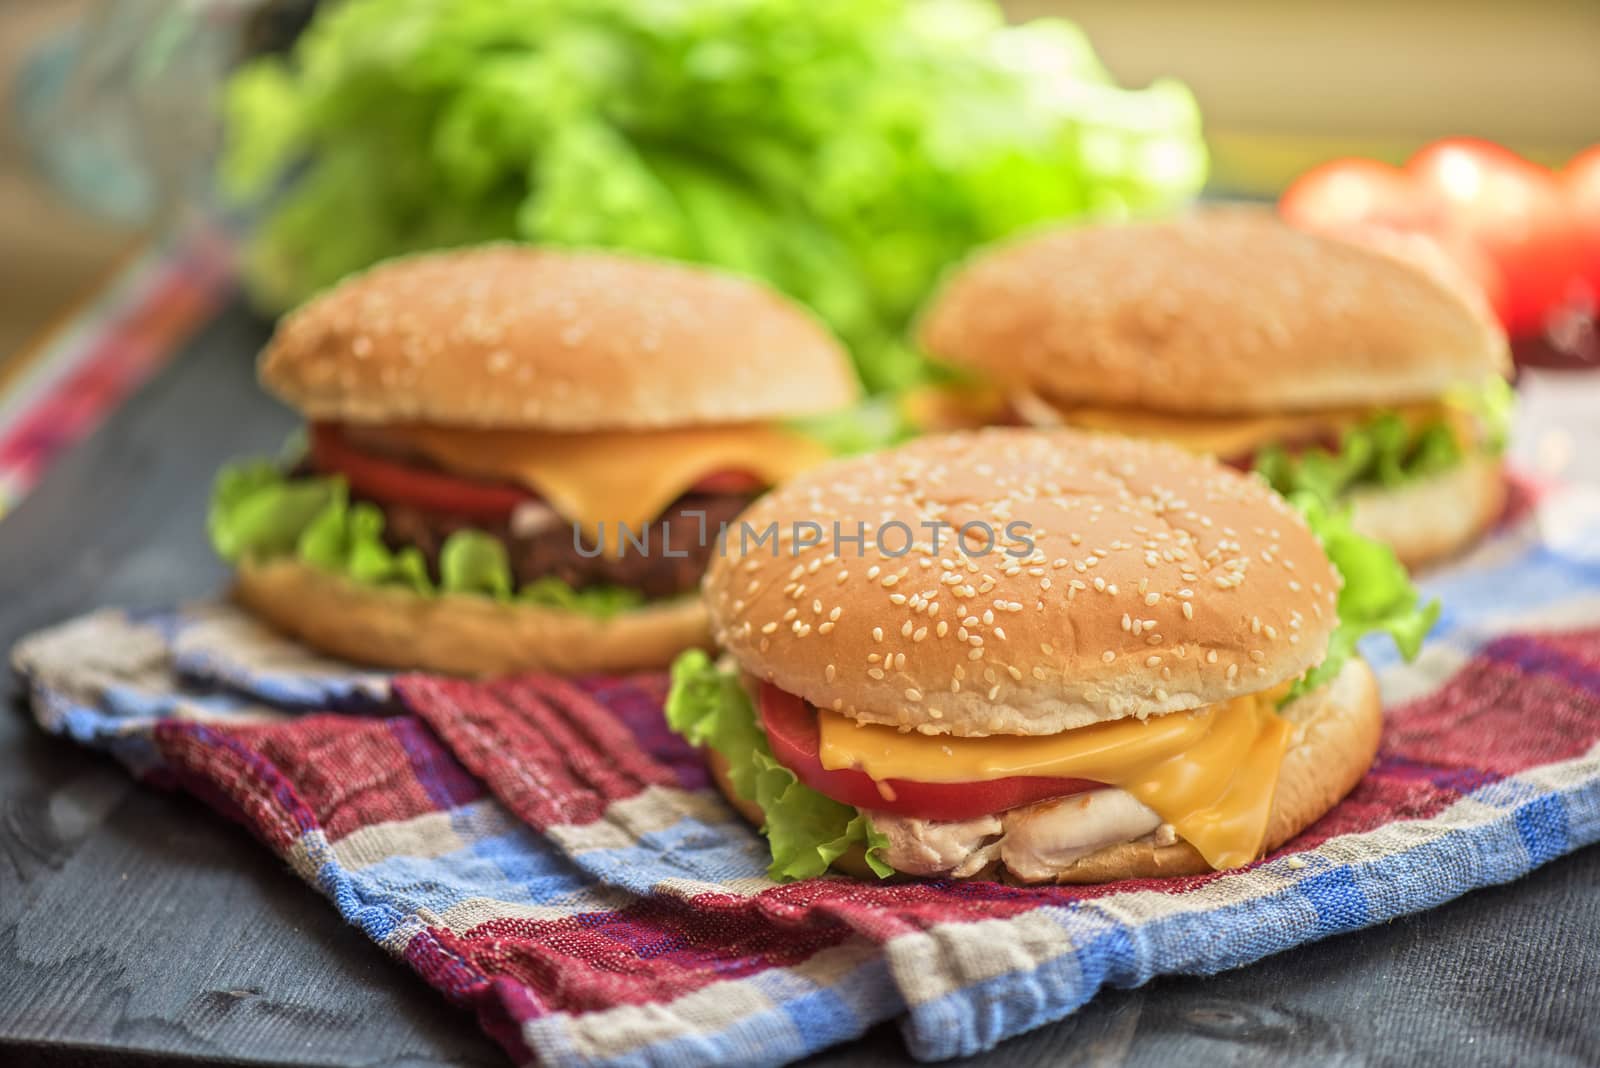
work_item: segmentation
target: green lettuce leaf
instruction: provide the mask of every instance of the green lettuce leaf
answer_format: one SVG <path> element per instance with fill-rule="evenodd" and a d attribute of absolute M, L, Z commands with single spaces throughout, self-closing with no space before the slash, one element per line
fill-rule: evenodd
<path fill-rule="evenodd" d="M 1303 516 L 1344 581 L 1337 601 L 1338 624 L 1331 637 L 1325 660 L 1297 681 L 1287 700 L 1325 684 L 1338 675 L 1362 639 L 1373 633 L 1387 633 L 1405 659 L 1413 659 L 1439 616 L 1440 606 L 1436 599 L 1424 605 L 1407 572 L 1387 546 L 1354 531 L 1347 511 L 1332 507 L 1316 494 L 1303 492 L 1292 495 L 1289 500 Z"/>
<path fill-rule="evenodd" d="M 1257 456 L 1255 467 L 1281 495 L 1309 492 L 1326 502 L 1334 502 L 1348 491 L 1366 485 L 1392 487 L 1445 470 L 1461 461 L 1464 453 L 1447 423 L 1426 424 L 1414 433 L 1397 413 L 1383 412 L 1341 434 L 1339 449 L 1335 453 L 1317 446 L 1293 454 L 1276 445 L 1263 449 Z"/>
<path fill-rule="evenodd" d="M 248 289 L 261 306 L 280 311 L 356 270 L 401 253 L 495 239 L 620 248 L 711 264 L 765 280 L 814 309 L 847 341 L 869 388 L 888 391 L 927 373 L 922 357 L 904 341 L 908 321 L 944 268 L 979 246 L 1042 221 L 1161 213 L 1195 195 L 1207 171 L 1198 106 L 1186 87 L 1165 79 L 1134 91 L 1119 89 L 1076 27 L 1052 18 L 1009 27 L 993 0 L 674 0 L 344 0 L 322 5 L 290 52 L 254 60 L 235 73 L 226 92 L 220 177 L 227 194 L 258 213 L 243 259 Z"/>
<path fill-rule="evenodd" d="M 1509 442 L 1515 405 L 1515 391 L 1509 380 L 1495 376 L 1483 387 L 1476 389 L 1461 389 L 1447 396 L 1447 400 L 1471 411 L 1477 418 L 1483 430 L 1485 447 L 1496 455 L 1503 454 Z"/>
<path fill-rule="evenodd" d="M 292 556 L 318 568 L 368 585 L 405 587 L 418 594 L 449 593 L 475 594 L 608 618 L 644 604 L 644 597 L 633 589 L 599 586 L 578 590 L 549 575 L 516 590 L 503 543 L 486 533 L 468 529 L 454 532 L 441 547 L 438 583 L 431 579 L 424 556 L 415 546 L 392 550 L 383 542 L 384 516 L 379 508 L 368 502 L 351 502 L 342 479 L 331 477 L 288 477 L 278 464 L 258 461 L 228 466 L 218 474 L 208 515 L 208 529 L 215 552 L 230 563 L 246 558 L 261 560 Z"/>
<path fill-rule="evenodd" d="M 1463 461 L 1464 453 L 1448 422 L 1441 420 L 1412 429 L 1396 412 L 1381 412 L 1343 432 L 1336 452 L 1316 446 L 1293 454 L 1278 446 L 1263 449 L 1256 458 L 1255 468 L 1282 495 L 1308 492 L 1331 504 L 1351 490 L 1370 485 L 1391 488 L 1444 471 Z M 1476 415 L 1484 437 L 1480 447 L 1496 455 L 1505 450 L 1514 396 L 1509 383 L 1496 377 L 1485 387 L 1455 391 L 1445 400 Z"/>
<path fill-rule="evenodd" d="M 768 875 L 779 882 L 822 875 L 834 861 L 858 843 L 863 844 L 868 865 L 882 878 L 894 873 L 881 857 L 888 840 L 873 829 L 859 810 L 828 798 L 800 783 L 794 773 L 776 761 L 737 670 L 720 668 L 704 652 L 696 650 L 681 654 L 672 666 L 671 688 L 665 709 L 668 725 L 692 744 L 714 750 L 728 762 L 730 782 L 739 798 L 756 803 L 763 811 L 772 860 Z"/>

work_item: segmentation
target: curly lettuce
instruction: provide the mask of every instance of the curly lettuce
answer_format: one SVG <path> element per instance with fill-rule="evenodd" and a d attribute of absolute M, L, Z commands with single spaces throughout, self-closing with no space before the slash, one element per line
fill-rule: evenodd
<path fill-rule="evenodd" d="M 1377 633 L 1388 634 L 1406 661 L 1414 658 L 1439 615 L 1440 605 L 1437 599 L 1424 604 L 1407 571 L 1387 545 L 1355 532 L 1346 509 L 1333 508 L 1315 493 L 1300 492 L 1289 498 L 1317 537 L 1343 581 L 1337 603 L 1338 620 L 1324 660 L 1294 684 L 1287 700 L 1313 690 L 1335 679 L 1365 636 Z"/>
<path fill-rule="evenodd" d="M 228 466 L 218 474 L 208 516 L 208 531 L 215 551 L 225 560 L 291 558 L 366 585 L 402 587 L 418 594 L 470 594 L 607 618 L 645 603 L 637 590 L 604 586 L 577 589 L 549 575 L 516 589 L 504 543 L 487 533 L 466 528 L 450 535 L 440 549 L 437 582 L 430 573 L 425 559 L 417 547 L 390 548 L 383 539 L 383 511 L 369 502 L 351 502 L 344 481 L 336 477 L 291 477 L 272 461 L 255 461 Z"/>
<path fill-rule="evenodd" d="M 665 708 L 668 725 L 692 744 L 714 750 L 727 761 L 729 779 L 737 796 L 762 808 L 772 861 L 767 874 L 775 880 L 784 881 L 820 876 L 838 858 L 858 844 L 864 847 L 866 862 L 881 879 L 894 873 L 881 856 L 888 843 L 859 810 L 831 799 L 801 784 L 793 772 L 776 761 L 756 715 L 755 707 L 736 670 L 719 667 L 704 652 L 696 650 L 680 655 L 671 668 L 671 689 Z"/>
<path fill-rule="evenodd" d="M 1261 450 L 1254 467 L 1280 494 L 1311 493 L 1330 505 L 1352 490 L 1364 486 L 1392 488 L 1448 470 L 1466 458 L 1463 446 L 1449 421 L 1443 419 L 1414 427 L 1396 412 L 1380 412 L 1342 432 L 1337 450 L 1315 447 L 1292 453 L 1278 445 Z M 1497 378 L 1484 388 L 1459 392 L 1446 401 L 1473 415 L 1480 430 L 1482 449 L 1496 455 L 1504 450 L 1509 432 L 1512 392 L 1508 382 Z"/>
<path fill-rule="evenodd" d="M 231 200 L 261 209 L 244 257 L 247 288 L 264 308 L 282 310 L 359 268 L 400 253 L 497 239 L 618 248 L 710 264 L 763 279 L 814 309 L 850 344 L 868 387 L 887 390 L 919 379 L 927 367 L 904 339 L 906 323 L 942 270 L 979 245 L 1042 221 L 1158 213 L 1192 197 L 1204 183 L 1206 158 L 1196 101 L 1182 84 L 1162 79 L 1139 91 L 1118 89 L 1079 29 L 1055 18 L 1009 27 L 991 0 L 676 0 L 346 0 L 323 5 L 289 54 L 265 57 L 242 67 L 227 86 L 220 179 Z"/>

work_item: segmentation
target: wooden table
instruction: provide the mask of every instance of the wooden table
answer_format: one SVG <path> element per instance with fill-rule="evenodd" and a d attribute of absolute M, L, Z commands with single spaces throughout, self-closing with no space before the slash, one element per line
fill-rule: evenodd
<path fill-rule="evenodd" d="M 0 712 L 0 1064 L 123 1065 L 193 1063 L 378 1066 L 506 1063 L 473 1023 L 367 940 L 239 829 L 190 800 L 139 788 L 111 761 L 42 734 L 29 723 L 11 680 L 12 700 Z M 999 1064 L 1279 1064 L 1288 1056 L 1307 1064 L 1587 1064 L 1600 1059 L 1600 848 L 1552 863 L 1517 884 L 1484 890 L 1431 912 L 1313 945 L 1216 978 L 1163 979 L 1135 991 L 1110 991 L 1072 1018 L 1006 1044 L 985 1060 Z M 225 576 L 204 542 L 203 515 L 213 472 L 226 457 L 274 451 L 296 420 L 253 388 L 250 356 L 265 339 L 265 326 L 233 307 L 198 336 L 168 369 L 59 466 L 0 526 L 0 648 L 41 625 L 102 605 L 149 606 L 216 590 Z M 1595 472 L 1595 388 L 1583 380 L 1540 380 L 1525 413 L 1524 459 Z M 888 1025 L 816 1063 L 862 1065 L 906 1061 L 896 1031 Z"/>

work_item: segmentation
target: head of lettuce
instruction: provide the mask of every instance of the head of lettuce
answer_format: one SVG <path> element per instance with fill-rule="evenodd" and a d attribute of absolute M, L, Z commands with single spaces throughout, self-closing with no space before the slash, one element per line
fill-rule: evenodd
<path fill-rule="evenodd" d="M 869 389 L 885 389 L 918 377 L 922 364 L 899 339 L 932 278 L 972 247 L 1040 220 L 1157 212 L 1197 192 L 1206 171 L 1197 107 L 1184 86 L 1162 80 L 1139 92 L 1117 89 L 1078 30 L 1056 19 L 1008 28 L 990 0 L 683 0 L 667 4 L 619 0 L 348 0 L 323 6 L 292 52 L 241 69 L 227 93 L 223 180 L 238 200 L 268 200 L 247 249 L 247 282 L 258 303 L 277 312 L 351 272 L 398 253 L 493 239 L 619 248 L 712 264 L 763 279 L 814 309 L 847 342 Z"/>

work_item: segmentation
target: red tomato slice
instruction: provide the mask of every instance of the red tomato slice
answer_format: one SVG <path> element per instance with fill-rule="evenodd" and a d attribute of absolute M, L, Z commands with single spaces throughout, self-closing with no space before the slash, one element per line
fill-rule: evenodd
<path fill-rule="evenodd" d="M 734 470 L 727 470 L 712 473 L 698 480 L 690 489 L 695 492 L 714 494 L 754 494 L 764 488 L 763 482 L 756 476 L 746 471 Z"/>
<path fill-rule="evenodd" d="M 318 469 L 342 475 L 355 493 L 380 501 L 481 518 L 497 519 L 507 517 L 520 503 L 539 499 L 535 493 L 518 486 L 471 479 L 366 452 L 348 443 L 335 425 L 315 424 L 310 428 L 311 456 Z M 745 471 L 718 471 L 696 482 L 691 488 L 695 492 L 725 494 L 755 493 L 764 487 L 762 481 Z"/>
<path fill-rule="evenodd" d="M 343 476 L 353 492 L 379 501 L 482 518 L 504 518 L 521 503 L 538 499 L 533 493 L 519 487 L 471 480 L 362 451 L 349 444 L 335 426 L 313 423 L 310 433 L 310 455 L 318 469 Z"/>
<path fill-rule="evenodd" d="M 1001 812 L 1030 803 L 1099 788 L 1103 784 L 1081 779 L 1034 776 L 1019 776 L 992 781 L 951 784 L 919 782 L 899 779 L 886 780 L 883 789 L 864 772 L 852 769 L 825 770 L 819 756 L 820 734 L 815 711 L 804 699 L 763 683 L 759 701 L 762 724 L 776 759 L 794 772 L 802 783 L 833 799 L 855 807 L 938 821 L 963 820 Z"/>

